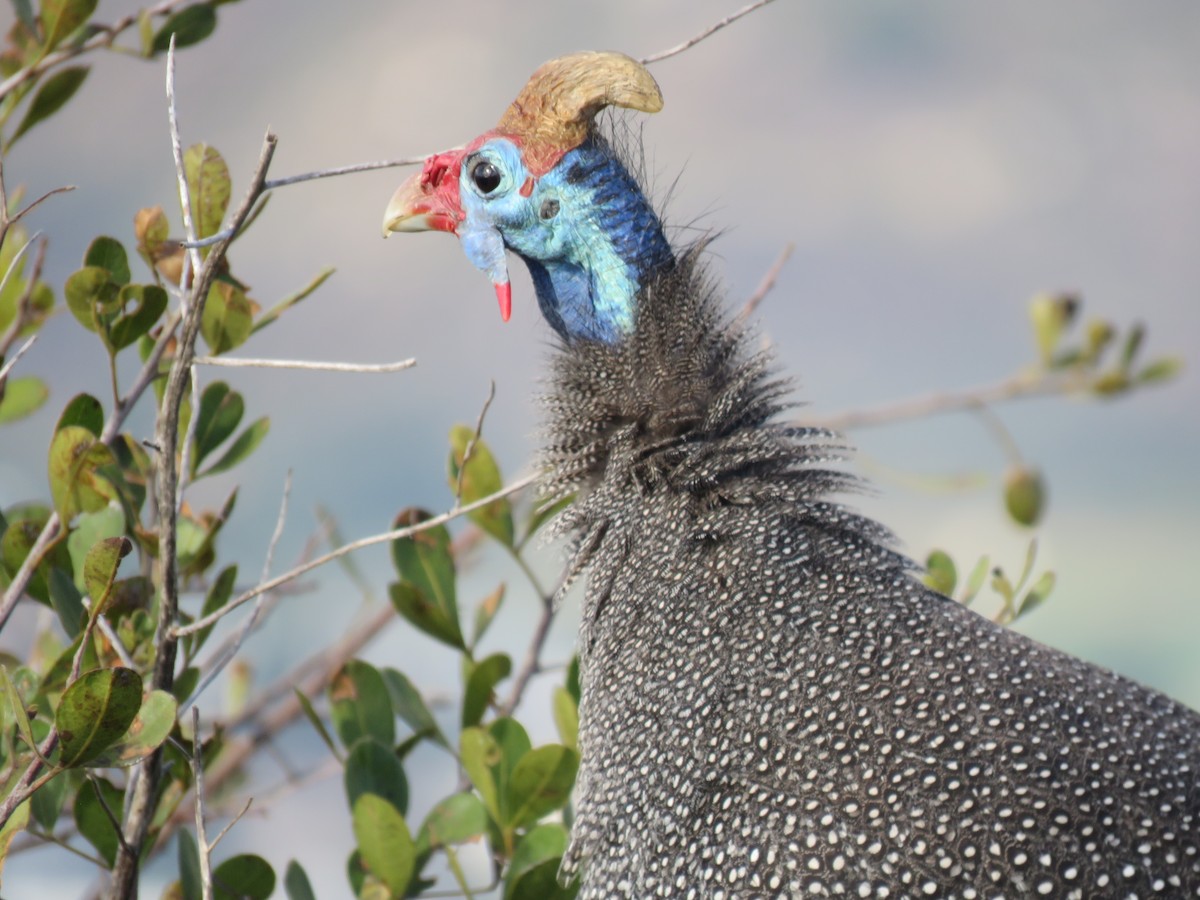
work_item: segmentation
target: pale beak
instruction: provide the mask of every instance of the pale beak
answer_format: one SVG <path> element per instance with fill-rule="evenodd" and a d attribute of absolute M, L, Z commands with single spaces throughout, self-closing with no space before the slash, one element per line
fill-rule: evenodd
<path fill-rule="evenodd" d="M 396 191 L 387 205 L 383 219 L 382 232 L 385 239 L 391 232 L 417 232 L 433 230 L 454 233 L 460 219 L 460 214 L 423 180 L 422 173 L 417 173 L 406 180 Z"/>

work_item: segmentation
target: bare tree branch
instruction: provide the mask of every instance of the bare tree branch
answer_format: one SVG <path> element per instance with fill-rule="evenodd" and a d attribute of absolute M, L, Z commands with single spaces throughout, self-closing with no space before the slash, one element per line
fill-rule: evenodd
<path fill-rule="evenodd" d="M 412 368 L 417 364 L 417 359 L 411 358 L 390 363 L 374 364 L 361 364 L 331 361 L 309 361 L 269 359 L 216 357 L 204 356 L 194 358 L 194 364 L 235 368 L 245 368 L 249 367 L 356 373 L 390 373 Z"/>
<path fill-rule="evenodd" d="M 455 487 L 454 503 L 455 509 L 460 505 L 463 485 L 463 480 L 467 465 L 471 458 L 482 433 L 483 424 L 487 413 L 495 397 L 496 388 L 494 379 L 489 381 L 489 392 L 478 416 L 474 432 L 464 449 L 463 459 L 460 464 Z"/>
<path fill-rule="evenodd" d="M 756 0 L 712 25 L 693 37 L 669 49 L 644 57 L 639 61 L 644 65 L 648 65 L 682 53 L 720 30 L 752 12 L 772 2 L 772 0 Z"/>
<path fill-rule="evenodd" d="M 322 556 L 294 568 L 244 593 L 220 609 L 185 626 L 179 626 L 172 630 L 172 636 L 176 639 L 203 629 L 216 622 L 240 606 L 261 594 L 354 551 L 381 543 L 387 543 L 438 526 L 521 490 L 538 480 L 538 474 L 534 473 L 518 479 L 499 491 L 473 502 L 416 524 L 358 540 L 342 546 Z"/>
<path fill-rule="evenodd" d="M 802 419 L 799 424 L 836 431 L 843 431 L 876 426 L 952 412 L 972 410 L 1002 402 L 1029 397 L 1076 393 L 1091 389 L 1095 377 L 1081 372 L 1051 372 L 1035 371 L 1016 375 L 995 384 L 959 391 L 938 393 L 868 409 Z"/>
<path fill-rule="evenodd" d="M 254 608 L 230 643 L 222 649 L 185 705 L 192 704 L 221 672 L 236 656 L 249 634 L 256 626 L 263 613 L 265 600 L 270 595 L 265 592 L 260 594 Z M 275 550 L 282 535 L 287 515 L 289 498 L 292 486 L 292 473 L 290 469 L 286 475 L 280 507 L 275 527 L 269 543 L 260 580 L 260 584 L 266 581 L 273 563 Z"/>
<path fill-rule="evenodd" d="M 781 271 L 795 249 L 795 243 L 788 242 L 771 267 L 765 274 L 755 291 L 747 300 L 738 314 L 737 319 L 741 323 L 753 314 L 762 301 L 773 288 Z"/>
<path fill-rule="evenodd" d="M 199 733 L 199 711 L 193 707 L 192 714 L 193 737 L 191 758 L 194 781 L 194 803 L 201 886 L 203 900 L 212 900 L 213 894 L 211 859 L 211 848 L 208 842 L 205 826 L 205 794 L 203 756 Z"/>

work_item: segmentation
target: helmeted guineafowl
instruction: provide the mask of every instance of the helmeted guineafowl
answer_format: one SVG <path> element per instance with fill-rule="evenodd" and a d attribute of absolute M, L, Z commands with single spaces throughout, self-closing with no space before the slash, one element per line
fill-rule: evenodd
<path fill-rule="evenodd" d="M 577 495 L 559 526 L 573 537 L 568 577 L 586 576 L 580 651 L 583 681 L 576 816 L 561 875 L 581 877 L 581 898 L 938 897 L 1200 897 L 1200 716 L 1152 690 L 1011 632 L 921 585 L 882 529 L 830 499 L 849 478 L 822 466 L 837 452 L 830 436 L 780 423 L 786 386 L 719 303 L 695 248 L 672 248 L 638 183 L 592 121 L 605 105 L 657 112 L 662 96 L 645 67 L 618 53 L 581 53 L 548 62 L 537 71 L 498 124 L 463 148 L 435 156 L 393 196 L 384 231 L 442 230 L 458 235 L 470 260 L 489 274 L 508 318 L 507 250 L 528 264 L 543 314 L 560 338 L 549 396 L 545 483 L 551 496 Z"/>

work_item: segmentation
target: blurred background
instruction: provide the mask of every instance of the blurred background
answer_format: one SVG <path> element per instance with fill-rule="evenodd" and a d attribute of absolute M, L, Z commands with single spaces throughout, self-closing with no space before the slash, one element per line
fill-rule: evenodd
<path fill-rule="evenodd" d="M 777 2 L 652 69 L 667 100 L 662 114 L 634 122 L 642 131 L 651 186 L 684 241 L 714 230 L 713 266 L 740 305 L 789 241 L 797 248 L 757 317 L 812 417 L 999 381 L 1037 358 L 1026 311 L 1031 295 L 1051 289 L 1081 292 L 1084 316 L 1148 324 L 1147 356 L 1182 355 L 1190 364 L 1173 383 L 1113 401 L 1030 399 L 996 409 L 1028 461 L 1046 474 L 1051 504 L 1039 530 L 1039 565 L 1059 573 L 1051 602 L 1017 625 L 1025 633 L 1200 705 L 1200 597 L 1195 566 L 1200 523 L 1200 6 L 1102 3 Z M 238 351 L 238 355 L 379 362 L 417 356 L 417 368 L 390 376 L 203 370 L 204 381 L 226 380 L 247 397 L 247 417 L 271 414 L 271 435 L 245 467 L 196 487 L 193 506 L 213 506 L 240 483 L 238 506 L 219 543 L 249 581 L 261 568 L 289 468 L 295 483 L 274 570 L 289 567 L 317 529 L 313 509 L 326 506 L 349 539 L 385 530 L 403 506 L 445 510 L 453 500 L 444 478 L 449 426 L 475 420 L 493 379 L 497 390 L 484 431 L 507 475 L 522 472 L 537 444 L 539 375 L 550 338 L 524 272 L 514 265 L 514 320 L 501 324 L 490 286 L 445 235 L 379 239 L 381 210 L 406 171 L 393 169 L 285 187 L 231 253 L 234 270 L 264 307 L 304 285 L 325 264 L 338 272 L 321 290 Z M 247 0 L 220 7 L 217 35 L 177 56 L 177 92 L 184 143 L 210 142 L 227 158 L 240 197 L 268 126 L 280 137 L 271 176 L 448 149 L 491 127 L 537 64 L 570 50 L 612 48 L 640 56 L 666 49 L 733 11 L 736 1 L 512 3 Z M 95 234 L 111 234 L 133 248 L 132 217 L 141 206 L 177 207 L 163 87 L 164 64 L 106 54 L 68 110 L 25 137 L 4 160 L 6 181 L 34 195 L 66 183 L 79 186 L 29 216 L 51 238 L 46 277 L 58 294 Z M 891 526 L 914 558 L 942 546 L 967 568 L 984 552 L 1015 575 L 1030 538 L 1002 514 L 1000 480 L 1008 461 L 977 416 L 953 415 L 851 433 L 876 492 L 850 502 Z M 56 316 L 17 370 L 49 377 L 53 399 L 38 415 L 0 431 L 0 506 L 46 494 L 45 451 L 57 412 L 79 390 L 108 395 L 100 344 L 68 315 Z M 239 849 L 262 853 L 281 871 L 288 858 L 302 859 L 321 896 L 344 896 L 350 824 L 337 776 L 282 794 L 238 824 L 217 857 Z M 330 641 L 372 602 L 334 567 L 313 576 L 245 646 L 255 683 L 264 683 Z M 536 604 L 511 564 L 483 553 L 459 586 L 465 611 L 503 579 L 510 596 L 487 644 L 520 653 Z M 457 691 L 456 664 L 429 641 L 397 625 L 369 647 L 368 660 L 403 669 L 435 697 Z M 4 868 L 6 897 L 85 895 L 93 872 L 54 849 L 18 854 Z M 263 765 L 263 791 L 320 763 L 327 752 L 302 724 L 278 744 L 284 765 Z M 409 767 L 415 814 L 455 779 L 442 758 L 420 750 Z M 552 739 L 548 675 L 526 696 L 536 742 Z M 554 628 L 547 660 L 569 659 L 577 611 L 570 602 Z M 379 599 L 392 576 L 386 548 L 356 557 Z M 20 651 L 38 619 L 29 607 L 0 636 L 0 648 Z M 143 880 L 143 896 L 158 896 L 166 875 L 160 866 Z M 137 4 L 101 0 L 99 11 L 113 20 Z M 549 547 L 540 564 L 551 581 L 558 557 Z M 149 437 L 145 414 L 129 430 Z M 221 711 L 220 684 L 208 708 Z"/>

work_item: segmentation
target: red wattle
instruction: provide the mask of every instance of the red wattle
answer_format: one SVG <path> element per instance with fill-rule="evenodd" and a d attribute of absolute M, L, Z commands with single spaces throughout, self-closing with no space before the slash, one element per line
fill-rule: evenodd
<path fill-rule="evenodd" d="M 511 316 L 512 299 L 511 290 L 511 285 L 508 281 L 495 283 L 494 286 L 499 304 L 502 321 L 507 322 Z"/>

